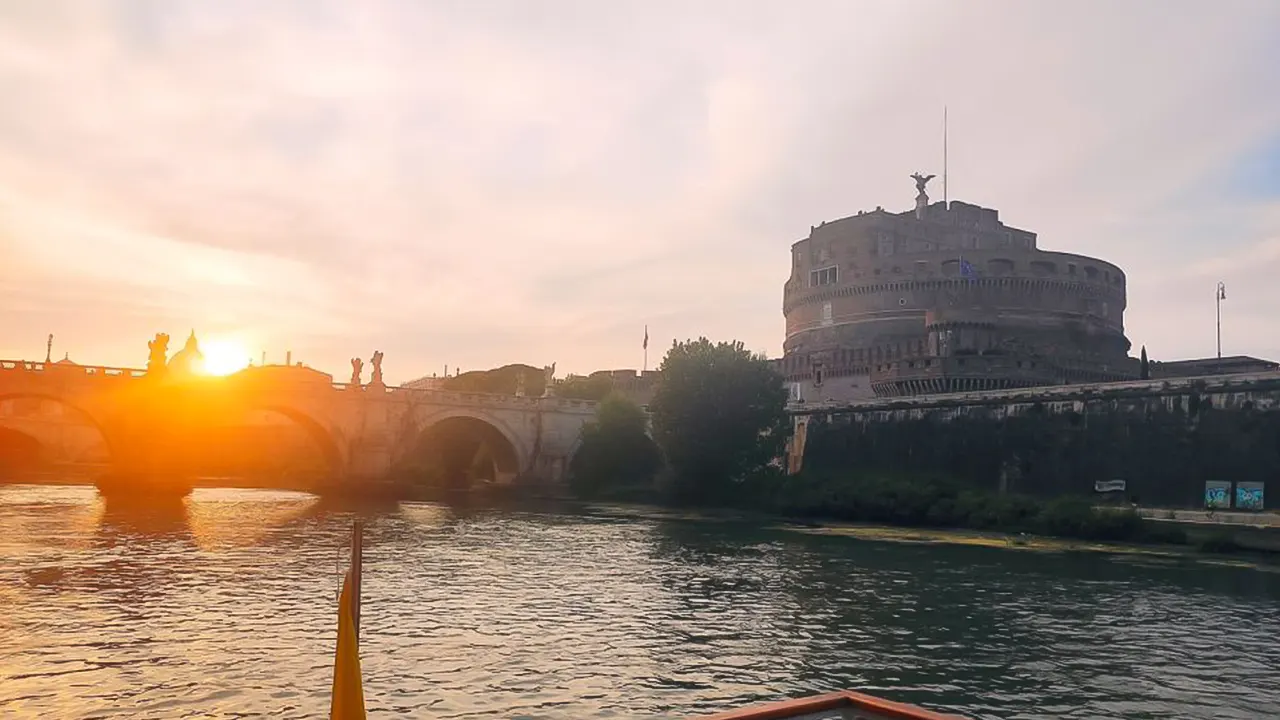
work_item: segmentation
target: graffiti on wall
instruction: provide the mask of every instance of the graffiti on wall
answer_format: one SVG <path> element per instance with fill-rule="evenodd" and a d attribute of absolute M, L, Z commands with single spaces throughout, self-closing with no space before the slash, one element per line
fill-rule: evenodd
<path fill-rule="evenodd" d="M 1264 509 L 1264 483 L 1256 482 L 1239 482 L 1236 488 L 1236 508 L 1244 510 L 1260 511 Z"/>
<path fill-rule="evenodd" d="M 1205 507 L 1209 509 L 1225 509 L 1231 507 L 1231 483 L 1220 481 L 1207 481 L 1205 484 Z"/>

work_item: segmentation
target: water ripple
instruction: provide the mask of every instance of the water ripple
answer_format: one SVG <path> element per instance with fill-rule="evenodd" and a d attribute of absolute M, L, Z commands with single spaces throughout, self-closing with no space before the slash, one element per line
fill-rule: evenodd
<path fill-rule="evenodd" d="M 738 524 L 446 508 L 411 503 L 364 515 L 368 528 L 361 646 L 370 715 L 451 718 L 658 718 L 714 711 L 743 703 L 852 687 L 976 718 L 1258 718 L 1280 714 L 1280 576 L 1234 567 L 870 542 L 787 533 Z M 327 711 L 341 551 L 353 515 L 302 495 L 199 490 L 184 507 L 153 513 L 104 507 L 90 489 L 0 487 L 0 673 L 0 716 L 79 718 L 164 717 L 317 717 Z"/>

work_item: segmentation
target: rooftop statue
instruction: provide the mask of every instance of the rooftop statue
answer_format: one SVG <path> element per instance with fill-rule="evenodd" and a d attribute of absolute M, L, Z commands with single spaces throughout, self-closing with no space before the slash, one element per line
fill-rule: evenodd
<path fill-rule="evenodd" d="M 383 385 L 382 362 L 384 355 L 381 351 L 375 351 L 371 359 L 372 369 L 372 374 L 370 384 L 375 385 Z"/>
<path fill-rule="evenodd" d="M 361 385 L 362 381 L 361 377 L 363 368 L 363 360 L 357 357 L 351 359 L 352 373 L 350 381 L 351 386 L 359 387 Z"/>
<path fill-rule="evenodd" d="M 936 176 L 934 173 L 923 177 L 918 171 L 910 176 L 911 178 L 915 180 L 918 193 L 925 194 L 926 190 L 926 184 Z"/>

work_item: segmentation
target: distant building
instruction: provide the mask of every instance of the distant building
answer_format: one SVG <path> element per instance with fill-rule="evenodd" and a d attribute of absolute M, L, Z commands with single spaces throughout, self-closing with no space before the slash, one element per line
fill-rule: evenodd
<path fill-rule="evenodd" d="M 443 389 L 445 383 L 448 378 L 434 375 L 428 377 L 424 377 L 404 383 L 402 387 L 411 389 L 430 390 L 434 390 Z"/>
<path fill-rule="evenodd" d="M 793 401 L 825 401 L 1136 379 L 1140 372 L 1138 359 L 1129 357 L 1130 341 L 1125 337 L 1126 276 L 1118 266 L 1092 257 L 1038 249 L 1036 233 L 1002 224 L 996 210 L 957 201 L 930 204 L 920 182 L 917 210 L 899 213 L 877 209 L 812 227 L 809 236 L 793 244 L 790 276 L 784 285 L 783 306 L 786 328 L 783 357 L 773 362 L 790 386 Z"/>
<path fill-rule="evenodd" d="M 1229 356 L 1220 358 L 1210 358 L 1150 363 L 1150 375 L 1152 379 L 1210 376 L 1219 375 L 1273 372 L 1280 370 L 1280 363 L 1244 356 Z"/>
<path fill-rule="evenodd" d="M 651 402 L 660 374 L 655 370 L 639 372 L 633 369 L 596 371 L 587 376 L 590 379 L 607 378 L 612 386 L 612 392 L 616 393 L 643 407 L 647 407 Z"/>

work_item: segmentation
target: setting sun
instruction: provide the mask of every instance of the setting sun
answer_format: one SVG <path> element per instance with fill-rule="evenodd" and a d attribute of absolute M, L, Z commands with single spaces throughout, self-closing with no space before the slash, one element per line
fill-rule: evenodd
<path fill-rule="evenodd" d="M 250 355 L 243 345 L 233 340 L 225 339 L 212 339 L 200 344 L 203 357 L 203 372 L 208 375 L 221 376 L 229 375 L 247 367 L 250 361 Z"/>

